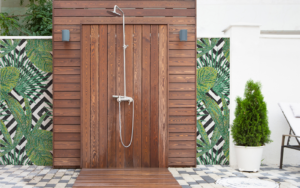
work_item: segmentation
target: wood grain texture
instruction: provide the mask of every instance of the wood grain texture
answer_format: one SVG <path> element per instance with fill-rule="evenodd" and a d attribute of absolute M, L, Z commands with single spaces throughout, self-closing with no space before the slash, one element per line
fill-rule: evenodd
<path fill-rule="evenodd" d="M 172 74 L 181 74 L 179 75 L 186 74 L 191 74 L 195 75 L 196 73 L 196 68 L 194 67 L 171 67 L 173 66 L 169 67 L 169 72 L 170 76 Z"/>
<path fill-rule="evenodd" d="M 142 147 L 141 143 L 142 137 L 141 138 L 142 132 L 142 127 L 141 121 L 142 107 L 141 92 L 142 88 L 141 84 L 142 66 L 142 58 L 141 54 L 142 44 L 142 26 L 140 25 L 134 25 L 133 49 L 134 67 L 134 75 L 133 79 L 134 85 L 134 95 L 133 97 L 135 102 L 134 107 L 135 114 L 134 115 L 134 123 L 135 129 L 134 129 L 133 150 L 133 165 L 136 167 L 141 167 L 142 155 L 141 147 Z"/>
<path fill-rule="evenodd" d="M 170 66 L 185 67 L 195 67 L 196 65 L 196 59 L 194 58 L 170 58 L 169 60 L 169 64 Z"/>
<path fill-rule="evenodd" d="M 80 74 L 80 67 L 54 67 L 53 72 L 53 74 L 76 74 L 76 75 Z"/>
<path fill-rule="evenodd" d="M 151 102 L 150 93 L 150 63 L 151 65 L 150 58 L 150 25 L 143 25 L 142 28 L 143 37 L 142 42 L 143 43 L 142 48 L 142 102 L 142 166 L 145 167 L 150 167 L 150 113 L 150 106 Z"/>
<path fill-rule="evenodd" d="M 193 75 L 170 75 L 169 78 L 169 83 L 175 82 L 176 84 L 176 82 L 181 83 L 195 83 L 195 77 L 197 76 Z"/>
<path fill-rule="evenodd" d="M 90 106 L 91 102 L 91 97 L 90 93 L 91 89 L 91 80 L 90 76 L 91 70 L 91 61 L 90 63 L 91 54 L 90 47 L 91 43 L 90 39 L 91 27 L 90 25 L 83 25 L 82 28 L 82 34 L 84 41 L 83 39 L 82 46 L 82 61 L 81 68 L 82 82 L 81 80 L 82 86 L 82 93 L 81 100 L 82 102 L 81 107 L 82 105 L 81 112 L 82 116 L 81 121 L 81 129 L 82 137 L 81 141 L 82 145 L 81 150 L 82 154 L 81 155 L 81 167 L 87 168 L 91 167 L 91 158 L 90 149 L 91 145 L 90 141 L 91 133 L 91 125 L 90 127 L 91 120 L 90 118 L 91 110 Z"/>
<path fill-rule="evenodd" d="M 172 15 L 181 16 L 187 16 L 192 17 L 190 16 L 195 16 L 195 9 L 155 9 L 157 10 L 149 9 L 123 9 L 124 12 L 126 16 L 174 16 Z M 104 10 L 98 9 L 54 9 L 53 13 L 55 17 L 83 17 L 81 16 L 88 17 L 113 17 L 114 15 L 106 11 L 111 11 L 114 9 L 102 9 Z"/>
<path fill-rule="evenodd" d="M 80 158 L 80 150 L 55 150 L 53 157 L 56 158 Z"/>
<path fill-rule="evenodd" d="M 56 67 L 71 67 L 80 66 L 80 59 L 53 59 L 53 66 Z"/>
<path fill-rule="evenodd" d="M 143 7 L 152 8 L 195 8 L 195 6 L 194 1 L 156 1 L 155 3 L 152 1 L 141 1 L 138 3 L 135 1 L 54 1 L 53 6 L 55 8 L 94 8 L 98 7 L 98 8 L 102 7 L 107 8 L 113 7 L 117 3 L 119 7 L 126 8 L 145 8 Z"/>
<path fill-rule="evenodd" d="M 100 25 L 99 28 L 99 52 L 98 50 L 99 56 L 99 74 L 97 78 L 99 78 L 99 92 L 98 90 L 99 98 L 99 133 L 100 137 L 99 144 L 100 149 L 99 154 L 99 158 L 98 167 L 103 168 L 107 167 L 107 140 L 108 136 L 107 134 L 108 128 L 107 129 L 108 118 L 108 91 L 107 93 L 108 87 L 108 55 L 107 57 L 108 51 L 108 35 L 107 37 L 108 30 L 107 25 Z"/>
<path fill-rule="evenodd" d="M 195 124 L 196 122 L 195 116 L 170 116 L 169 119 L 169 124 Z"/>
<path fill-rule="evenodd" d="M 73 50 L 80 49 L 80 42 L 53 42 L 53 49 L 64 49 Z"/>
<path fill-rule="evenodd" d="M 186 29 L 188 33 L 195 33 L 196 27 L 195 29 L 195 25 L 178 25 L 180 26 L 176 25 L 170 25 L 169 28 L 169 32 L 172 33 L 178 33 L 181 31 L 179 30 Z"/>
<path fill-rule="evenodd" d="M 116 141 L 115 137 L 119 135 L 116 134 L 116 125 L 117 119 L 115 113 L 116 115 L 116 101 L 109 98 L 108 103 L 108 141 L 107 158 L 108 162 L 107 163 L 107 167 L 109 168 L 116 167 L 116 160 L 115 156 L 116 152 Z M 108 25 L 108 97 L 110 97 L 113 95 L 117 94 L 116 91 L 116 56 L 115 52 L 116 48 L 116 37 L 115 39 L 116 31 L 116 26 L 114 25 Z"/>
<path fill-rule="evenodd" d="M 66 84 L 62 83 L 58 83 L 53 86 L 53 91 L 80 91 L 80 84 L 78 83 L 68 83 Z"/>
<path fill-rule="evenodd" d="M 53 92 L 53 99 L 79 99 L 81 98 L 80 93 L 81 92 Z"/>
<path fill-rule="evenodd" d="M 191 141 L 195 140 L 195 133 L 169 133 L 169 140 L 191 140 Z"/>
<path fill-rule="evenodd" d="M 75 75 L 63 74 L 63 75 L 61 74 L 59 75 L 53 75 L 53 81 L 55 84 L 58 83 L 80 83 L 81 81 L 80 75 Z"/>
<path fill-rule="evenodd" d="M 80 164 L 80 158 L 54 158 L 54 161 L 53 159 L 54 166 L 79 166 Z"/>
<path fill-rule="evenodd" d="M 70 33 L 70 42 L 62 42 L 62 33 L 54 33 L 53 36 L 53 41 L 57 42 L 61 42 L 62 45 L 60 46 L 70 46 L 73 42 L 77 42 L 80 41 L 81 37 L 80 39 L 80 34 L 78 33 Z M 69 48 L 63 48 L 62 49 L 67 49 Z M 68 43 L 72 42 L 71 43 L 71 44 Z M 57 49 L 57 48 L 55 48 L 53 49 Z M 58 48 L 59 49 L 61 49 L 61 48 Z M 81 48 L 76 48 L 79 49 Z"/>
<path fill-rule="evenodd" d="M 54 108 L 54 112 L 53 115 L 56 116 L 80 116 L 81 110 L 80 112 L 80 108 Z"/>
<path fill-rule="evenodd" d="M 189 166 L 191 167 L 196 165 L 196 161 L 195 158 L 169 158 L 169 166 L 175 167 L 178 166 L 178 167 L 181 166 L 187 167 Z"/>
<path fill-rule="evenodd" d="M 150 87 L 151 94 L 150 115 L 151 130 L 150 137 L 151 142 L 150 157 L 150 163 L 151 167 L 159 167 L 159 154 L 158 147 L 159 123 L 159 119 L 158 115 L 159 111 L 159 102 L 158 104 L 159 98 L 159 50 L 158 33 L 159 33 L 158 29 L 158 25 L 151 25 L 151 53 L 150 55 L 151 59 L 151 63 L 150 72 L 151 72 L 150 79 L 151 80 Z"/>
<path fill-rule="evenodd" d="M 63 133 L 59 132 L 61 133 L 55 133 L 53 137 L 53 140 L 56 141 L 80 141 L 80 133 Z"/>
<path fill-rule="evenodd" d="M 175 149 L 196 149 L 196 142 L 192 141 L 184 141 L 180 140 L 182 141 L 169 141 L 169 148 L 170 150 Z"/>
<path fill-rule="evenodd" d="M 70 142 L 72 141 L 66 142 L 60 141 L 59 143 L 58 141 L 53 143 L 55 149 L 80 149 L 81 143 L 79 142 Z"/>
<path fill-rule="evenodd" d="M 53 54 L 53 58 L 66 58 L 70 59 L 75 58 L 80 58 L 80 50 L 52 50 L 54 51 Z"/>
<path fill-rule="evenodd" d="M 196 92 L 194 91 L 183 92 L 179 92 L 173 91 L 175 92 L 169 92 L 169 100 L 178 99 L 196 99 Z"/>
<path fill-rule="evenodd" d="M 169 133 L 176 132 L 180 132 L 178 133 L 185 132 L 194 132 L 195 134 L 196 128 L 194 125 L 169 125 Z"/>
<path fill-rule="evenodd" d="M 95 24 L 122 24 L 122 18 L 118 17 L 54 17 L 53 23 L 58 25 L 62 24 L 67 25 L 74 25 L 82 23 Z M 195 24 L 195 19 L 192 17 L 127 17 L 126 20 L 126 24 L 136 23 L 145 24 L 167 24 L 165 23 L 174 24 Z M 193 41 L 192 39 L 196 40 L 195 39 L 195 34 L 189 34 L 188 32 L 188 41 Z M 177 35 L 171 38 L 174 39 L 169 41 L 179 41 L 179 33 L 177 37 Z"/>
<path fill-rule="evenodd" d="M 90 65 L 90 106 L 91 110 L 90 111 L 90 123 L 91 137 L 85 139 L 90 139 L 90 148 L 87 148 L 87 152 L 90 152 L 91 157 L 90 162 L 90 166 L 91 168 L 95 168 L 99 167 L 99 151 L 100 149 L 99 140 L 101 136 L 99 133 L 99 121 L 100 123 L 99 112 L 100 108 L 99 107 L 99 69 L 99 36 L 98 38 L 99 32 L 99 26 L 97 25 L 91 25 L 91 29 L 90 38 L 91 41 L 90 46 L 90 56 L 91 60 Z M 83 79 L 83 83 L 85 84 L 85 82 Z M 83 100 L 85 100 L 84 97 Z"/>
<path fill-rule="evenodd" d="M 169 83 L 169 91 L 195 91 L 195 83 L 175 83 L 171 82 L 173 83 Z"/>
<path fill-rule="evenodd" d="M 168 152 L 168 145 L 167 141 L 168 135 L 168 115 L 167 111 L 168 107 L 168 85 L 167 87 L 168 81 L 168 49 L 167 45 L 168 35 L 168 29 L 166 25 L 160 25 L 159 28 L 160 37 L 159 38 L 159 167 L 167 167 L 168 163 L 167 150 Z"/>
<path fill-rule="evenodd" d="M 172 58 L 189 58 L 193 57 L 194 58 L 196 57 L 195 50 L 170 50 L 169 53 L 169 57 Z"/>
<path fill-rule="evenodd" d="M 133 25 L 127 25 L 125 28 L 125 36 L 126 34 L 125 44 L 129 45 L 127 49 L 126 50 L 126 65 L 125 69 L 126 73 L 126 95 L 132 97 L 133 97 L 133 78 L 134 80 L 133 69 L 134 65 L 133 64 Z M 132 120 L 133 104 L 129 105 L 125 104 L 125 112 L 124 110 L 125 116 L 125 121 L 124 128 L 125 126 L 124 134 L 125 132 L 124 139 L 124 144 L 128 145 L 130 142 L 132 134 Z M 133 151 L 132 147 L 130 147 L 125 150 L 125 161 L 124 166 L 127 167 L 133 167 Z"/>
<path fill-rule="evenodd" d="M 196 48 L 195 43 L 193 42 L 182 42 L 178 41 L 176 42 L 169 42 L 169 49 L 174 50 L 192 50 L 190 49 L 195 50 Z"/>
<path fill-rule="evenodd" d="M 196 113 L 196 108 L 169 108 L 169 115 L 180 116 L 182 116 L 194 114 Z"/>
<path fill-rule="evenodd" d="M 194 150 L 169 150 L 169 159 L 172 158 L 195 158 L 194 154 Z"/>
<path fill-rule="evenodd" d="M 74 132 L 75 133 L 80 133 L 80 125 L 55 125 L 54 130 L 53 128 L 53 132 L 63 133 L 65 132 L 70 133 Z"/>
<path fill-rule="evenodd" d="M 58 117 L 54 116 L 53 121 L 54 124 L 57 125 L 79 125 L 81 124 L 80 117 Z"/>
<path fill-rule="evenodd" d="M 170 33 L 169 36 L 169 42 L 178 42 L 180 41 L 179 34 L 180 33 Z M 196 34 L 194 33 L 188 33 L 187 36 L 187 40 L 188 42 L 192 42 L 196 40 Z"/>

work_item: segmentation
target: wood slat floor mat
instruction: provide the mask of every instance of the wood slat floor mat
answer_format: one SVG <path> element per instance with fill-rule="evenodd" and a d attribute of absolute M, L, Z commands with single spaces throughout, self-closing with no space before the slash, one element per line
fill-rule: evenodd
<path fill-rule="evenodd" d="M 99 187 L 103 188 L 108 187 L 112 188 L 112 187 L 116 188 L 121 187 L 130 187 L 153 188 L 181 188 L 181 187 L 176 180 L 169 171 L 168 169 L 164 168 L 126 168 L 122 169 L 82 169 L 73 187 L 78 188 L 95 187 Z"/>

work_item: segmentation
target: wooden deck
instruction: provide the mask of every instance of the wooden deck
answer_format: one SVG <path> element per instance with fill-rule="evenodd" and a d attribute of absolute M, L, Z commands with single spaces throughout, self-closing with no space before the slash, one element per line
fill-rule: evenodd
<path fill-rule="evenodd" d="M 130 169 L 127 168 L 123 169 L 82 169 L 73 187 L 78 188 L 95 187 L 99 187 L 103 188 L 108 187 L 113 188 L 123 187 L 121 188 L 128 187 L 154 188 L 181 188 L 181 187 L 176 180 L 168 170 L 164 168 L 136 168 Z"/>

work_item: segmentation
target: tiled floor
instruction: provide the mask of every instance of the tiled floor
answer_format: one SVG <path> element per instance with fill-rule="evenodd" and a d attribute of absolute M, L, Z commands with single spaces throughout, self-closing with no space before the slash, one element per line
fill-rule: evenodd
<path fill-rule="evenodd" d="M 200 165 L 195 168 L 169 168 L 170 171 L 183 188 L 195 187 L 200 188 L 212 188 L 223 187 L 215 184 L 215 181 L 223 177 L 240 177 L 257 178 L 280 183 L 280 188 L 300 188 L 300 166 L 285 165 L 281 171 L 278 166 L 268 165 L 261 166 L 261 171 L 258 173 L 242 173 L 228 166 L 212 165 Z M 47 166 L 8 166 L 0 166 L 0 187 L 26 188 L 37 187 L 72 187 L 81 169 L 53 169 Z"/>

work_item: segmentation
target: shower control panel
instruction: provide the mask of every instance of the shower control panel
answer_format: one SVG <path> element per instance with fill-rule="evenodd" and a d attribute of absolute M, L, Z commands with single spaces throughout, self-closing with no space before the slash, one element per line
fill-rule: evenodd
<path fill-rule="evenodd" d="M 117 102 L 128 101 L 129 102 L 129 106 L 132 101 L 133 103 L 133 98 L 131 97 L 118 95 L 114 95 L 111 97 L 116 98 L 117 98 Z"/>

